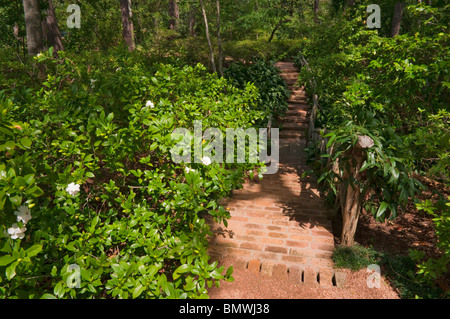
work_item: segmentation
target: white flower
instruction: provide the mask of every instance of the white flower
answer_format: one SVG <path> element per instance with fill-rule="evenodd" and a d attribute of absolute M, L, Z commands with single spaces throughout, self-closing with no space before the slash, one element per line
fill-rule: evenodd
<path fill-rule="evenodd" d="M 121 69 L 121 67 L 118 67 L 116 70 L 116 72 L 120 71 Z"/>
<path fill-rule="evenodd" d="M 149 107 L 154 108 L 154 103 L 151 101 L 147 101 L 146 103 L 146 107 Z"/>
<path fill-rule="evenodd" d="M 91 86 L 92 89 L 93 87 L 94 89 L 95 85 L 94 83 L 98 80 L 94 79 L 92 79 L 90 80 Z"/>
<path fill-rule="evenodd" d="M 70 183 L 66 189 L 66 193 L 67 191 L 71 196 L 75 196 L 80 190 L 80 185 L 74 183 Z"/>
<path fill-rule="evenodd" d="M 186 167 L 185 170 L 186 173 L 195 172 L 195 170 L 188 167 Z"/>
<path fill-rule="evenodd" d="M 39 53 L 35 56 L 38 58 L 42 57 L 44 55 L 41 53 Z"/>
<path fill-rule="evenodd" d="M 17 224 L 13 224 L 11 228 L 8 228 L 8 233 L 12 239 L 16 239 L 18 238 L 22 239 L 25 235 L 26 227 L 19 228 Z"/>
<path fill-rule="evenodd" d="M 22 222 L 26 225 L 28 221 L 32 219 L 31 213 L 27 206 L 23 205 L 18 208 L 18 209 L 19 210 L 14 213 L 17 217 L 17 221 Z"/>
<path fill-rule="evenodd" d="M 210 165 L 212 162 L 210 158 L 206 156 L 202 158 L 202 163 L 205 165 Z"/>

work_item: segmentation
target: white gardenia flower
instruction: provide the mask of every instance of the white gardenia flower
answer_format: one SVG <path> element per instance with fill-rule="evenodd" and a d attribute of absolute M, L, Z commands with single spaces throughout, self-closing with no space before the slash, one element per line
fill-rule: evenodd
<path fill-rule="evenodd" d="M 17 221 L 22 222 L 26 225 L 28 221 L 32 219 L 31 213 L 28 207 L 24 205 L 23 205 L 18 208 L 18 209 L 19 210 L 14 213 L 17 217 Z"/>
<path fill-rule="evenodd" d="M 186 167 L 185 170 L 186 173 L 195 172 L 195 170 L 188 167 Z"/>
<path fill-rule="evenodd" d="M 146 103 L 146 107 L 154 108 L 154 103 L 151 101 L 147 101 Z"/>
<path fill-rule="evenodd" d="M 206 156 L 202 158 L 202 163 L 205 165 L 210 165 L 212 162 L 210 158 Z"/>
<path fill-rule="evenodd" d="M 17 224 L 13 224 L 11 228 L 8 228 L 8 233 L 12 239 L 16 239 L 18 238 L 22 239 L 25 235 L 26 227 L 19 228 Z"/>
<path fill-rule="evenodd" d="M 73 183 L 71 183 L 67 186 L 66 191 L 66 192 L 70 194 L 71 196 L 75 196 L 80 190 L 80 185 Z"/>

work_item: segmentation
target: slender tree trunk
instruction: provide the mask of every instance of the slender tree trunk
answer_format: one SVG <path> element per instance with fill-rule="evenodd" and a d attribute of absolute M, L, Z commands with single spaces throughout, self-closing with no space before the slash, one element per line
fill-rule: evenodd
<path fill-rule="evenodd" d="M 58 25 L 54 8 L 52 1 L 53 0 L 47 0 L 49 6 L 47 12 L 46 26 L 47 30 L 47 38 L 49 45 L 53 47 L 55 53 L 64 50 L 64 49 L 60 32 Z"/>
<path fill-rule="evenodd" d="M 223 69 L 223 54 L 221 37 L 220 22 L 220 0 L 216 0 L 217 14 L 217 33 L 218 47 L 218 51 L 219 57 L 218 55 L 219 63 L 218 62 L 219 69 L 219 73 L 222 78 L 224 76 Z"/>
<path fill-rule="evenodd" d="M 402 20 L 402 16 L 405 3 L 401 1 L 396 3 L 394 9 L 391 32 L 391 37 L 395 37 L 395 36 L 399 35 L 400 31 L 401 24 Z"/>
<path fill-rule="evenodd" d="M 268 41 L 270 43 L 273 39 L 277 30 L 286 22 L 289 20 L 286 19 L 281 19 L 277 24 L 273 30 L 270 37 Z"/>
<path fill-rule="evenodd" d="M 27 46 L 29 55 L 35 55 L 40 52 L 43 48 L 43 40 L 41 18 L 39 0 L 23 0 L 24 13 L 25 17 L 26 31 Z"/>
<path fill-rule="evenodd" d="M 314 19 L 315 23 L 318 23 L 319 22 L 318 18 L 319 6 L 319 0 L 314 0 Z"/>
<path fill-rule="evenodd" d="M 121 11 L 123 31 L 122 33 L 124 42 L 127 44 L 129 52 L 130 51 L 135 51 L 134 30 L 132 19 L 131 2 L 131 0 L 120 0 Z"/>
<path fill-rule="evenodd" d="M 196 9 L 194 5 L 191 5 L 191 7 L 189 13 L 189 32 L 190 36 L 195 37 L 196 35 L 195 29 L 196 19 Z"/>
<path fill-rule="evenodd" d="M 173 30 L 177 30 L 178 28 L 178 24 L 180 16 L 179 15 L 179 8 L 177 2 L 177 0 L 170 0 L 169 3 L 169 17 L 170 15 L 169 24 L 169 28 Z"/>
<path fill-rule="evenodd" d="M 199 0 L 202 11 L 203 19 L 204 19 L 205 29 L 206 36 L 209 48 L 210 56 L 210 60 L 213 71 L 215 74 L 217 71 L 217 70 L 214 59 L 214 53 L 211 42 L 210 38 L 208 22 L 204 5 L 202 0 Z"/>

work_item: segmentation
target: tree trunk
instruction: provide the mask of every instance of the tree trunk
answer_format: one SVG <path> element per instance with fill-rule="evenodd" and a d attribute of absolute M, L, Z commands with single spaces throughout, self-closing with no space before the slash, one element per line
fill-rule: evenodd
<path fill-rule="evenodd" d="M 281 27 L 281 25 L 288 21 L 287 19 L 283 19 L 279 21 L 273 30 L 270 37 L 268 41 L 270 43 L 273 39 L 277 30 Z"/>
<path fill-rule="evenodd" d="M 343 179 L 347 181 L 349 185 L 342 184 L 340 188 L 340 203 L 343 221 L 341 239 L 341 245 L 348 246 L 352 246 L 354 243 L 354 238 L 362 206 L 362 200 L 365 194 L 361 194 L 361 188 L 357 185 L 351 185 L 350 180 L 351 179 L 358 181 L 361 179 L 361 175 L 360 171 L 365 159 L 365 149 L 372 147 L 374 143 L 370 137 L 366 136 L 359 136 L 358 141 L 351 151 L 350 155 L 349 168 L 344 171 Z"/>
<path fill-rule="evenodd" d="M 47 38 L 49 45 L 53 47 L 55 54 L 56 52 L 64 50 L 62 42 L 62 40 L 55 13 L 54 7 L 52 1 L 53 0 L 47 0 L 48 2 L 48 6 L 46 23 L 47 33 Z"/>
<path fill-rule="evenodd" d="M 400 31 L 401 24 L 403 11 L 405 3 L 406 2 L 398 2 L 395 4 L 393 17 L 392 24 L 391 33 L 391 37 L 395 37 L 395 36 L 399 35 Z"/>
<path fill-rule="evenodd" d="M 124 42 L 127 44 L 129 52 L 130 51 L 135 51 L 134 30 L 132 19 L 131 2 L 131 0 L 120 0 L 121 12 L 121 17 L 123 27 L 123 31 L 122 33 Z"/>
<path fill-rule="evenodd" d="M 24 13 L 25 17 L 26 31 L 27 46 L 29 55 L 35 55 L 40 52 L 43 48 L 43 40 L 39 0 L 23 0 Z"/>
<path fill-rule="evenodd" d="M 223 69 L 223 54 L 221 37 L 220 26 L 220 0 L 216 0 L 217 14 L 217 34 L 218 48 L 218 52 L 219 58 L 218 56 L 219 61 L 218 66 L 219 64 L 219 73 L 222 78 L 224 76 Z"/>
<path fill-rule="evenodd" d="M 318 18 L 319 6 L 319 0 L 314 0 L 314 19 L 315 23 L 318 23 L 319 22 Z"/>
<path fill-rule="evenodd" d="M 189 13 L 189 32 L 190 36 L 195 37 L 196 35 L 195 29 L 196 19 L 196 9 L 194 5 L 191 5 L 191 7 Z"/>
<path fill-rule="evenodd" d="M 217 71 L 214 59 L 214 53 L 211 42 L 210 38 L 208 22 L 204 5 L 202 0 L 199 0 L 201 6 L 203 18 L 204 19 L 205 29 L 206 36 L 209 48 L 210 56 L 211 67 L 212 67 L 214 73 L 218 72 Z"/>
<path fill-rule="evenodd" d="M 177 2 L 177 0 L 170 0 L 169 3 L 169 17 L 170 15 L 169 24 L 169 28 L 173 30 L 177 30 L 178 28 L 178 24 L 180 16 L 179 15 L 179 8 Z"/>

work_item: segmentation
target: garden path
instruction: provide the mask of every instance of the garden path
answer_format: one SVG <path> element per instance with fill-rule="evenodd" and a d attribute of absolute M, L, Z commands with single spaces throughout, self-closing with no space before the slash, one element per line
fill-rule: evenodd
<path fill-rule="evenodd" d="M 227 265 L 232 265 L 237 269 L 260 275 L 314 287 L 332 287 L 338 285 L 340 280 L 334 271 L 331 257 L 334 246 L 334 240 L 331 221 L 327 218 L 331 211 L 326 206 L 313 180 L 300 177 L 307 169 L 305 153 L 309 108 L 307 104 L 304 88 L 297 86 L 298 70 L 292 62 L 279 62 L 275 65 L 281 70 L 281 74 L 290 89 L 289 108 L 281 122 L 280 135 L 280 156 L 278 173 L 271 175 L 264 175 L 263 179 L 245 182 L 243 189 L 235 191 L 230 199 L 222 204 L 229 209 L 231 217 L 228 221 L 228 227 L 209 221 L 214 235 L 210 237 L 210 255 L 221 263 Z"/>

